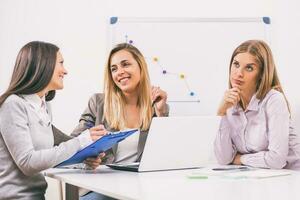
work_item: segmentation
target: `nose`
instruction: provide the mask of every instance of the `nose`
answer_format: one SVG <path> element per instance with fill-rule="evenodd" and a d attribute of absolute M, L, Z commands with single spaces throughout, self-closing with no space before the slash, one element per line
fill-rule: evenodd
<path fill-rule="evenodd" d="M 68 72 L 65 67 L 63 67 L 63 72 L 65 76 L 66 74 L 67 76 Z"/>
<path fill-rule="evenodd" d="M 239 77 L 243 77 L 243 71 L 242 67 L 238 67 L 240 68 L 236 69 L 236 75 Z"/>
<path fill-rule="evenodd" d="M 118 76 L 124 74 L 125 72 L 124 68 L 120 67 L 119 67 L 117 71 L 117 74 Z"/>

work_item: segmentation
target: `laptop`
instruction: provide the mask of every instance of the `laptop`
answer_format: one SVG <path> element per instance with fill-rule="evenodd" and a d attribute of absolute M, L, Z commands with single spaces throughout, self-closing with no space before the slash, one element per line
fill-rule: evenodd
<path fill-rule="evenodd" d="M 216 134 L 219 128 L 220 117 L 216 116 L 183 116 L 179 117 L 156 117 L 152 119 L 147 139 L 142 157 L 140 163 L 122 164 L 108 164 L 108 166 L 114 169 L 138 172 L 159 171 L 163 170 L 186 169 L 204 167 L 215 162 L 214 152 L 213 150 L 214 146 L 213 145 Z"/>

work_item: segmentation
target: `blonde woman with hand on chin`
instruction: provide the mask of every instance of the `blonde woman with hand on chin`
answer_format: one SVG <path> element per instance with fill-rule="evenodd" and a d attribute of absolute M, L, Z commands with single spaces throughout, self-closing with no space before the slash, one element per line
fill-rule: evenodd
<path fill-rule="evenodd" d="M 158 87 L 151 87 L 147 66 L 144 58 L 140 51 L 131 44 L 124 43 L 118 45 L 114 48 L 110 52 L 104 74 L 104 93 L 98 93 L 92 96 L 88 103 L 87 107 L 81 116 L 79 124 L 72 135 L 77 136 L 83 131 L 87 129 L 86 123 L 91 123 L 102 127 L 104 131 L 116 131 L 131 128 L 136 128 L 140 129 L 140 134 L 136 133 L 106 152 L 103 163 L 130 163 L 139 161 L 143 151 L 152 117 L 159 117 L 168 116 L 167 94 Z M 100 199 L 109 199 L 111 198 L 92 192 L 80 198 L 81 200 Z"/>
<path fill-rule="evenodd" d="M 236 48 L 231 58 L 229 72 L 230 70 L 229 88 L 225 93 L 224 97 L 218 110 L 218 115 L 223 117 L 215 140 L 215 154 L 217 159 L 220 164 L 226 164 L 245 165 L 253 167 L 279 169 L 283 168 L 296 169 L 300 169 L 300 145 L 298 141 L 298 137 L 291 125 L 290 109 L 279 80 L 270 48 L 265 42 L 257 40 L 251 40 L 243 43 Z"/>
<path fill-rule="evenodd" d="M 55 91 L 63 89 L 63 80 L 67 72 L 64 66 L 64 60 L 57 46 L 49 43 L 35 41 L 27 44 L 21 49 L 17 57 L 10 84 L 8 88 L 0 97 L 0 158 L 1 162 L 0 169 L 0 191 L 1 199 L 36 200 L 41 200 L 45 199 L 44 195 L 47 185 L 44 177 L 41 171 L 55 166 L 69 158 L 78 151 L 102 136 L 104 134 L 99 131 L 99 127 L 95 127 L 72 139 L 69 136 L 65 135 L 52 125 L 52 116 L 49 101 L 53 99 L 55 95 Z M 85 162 L 93 168 L 99 165 L 104 154 L 96 158 L 90 158 Z"/>

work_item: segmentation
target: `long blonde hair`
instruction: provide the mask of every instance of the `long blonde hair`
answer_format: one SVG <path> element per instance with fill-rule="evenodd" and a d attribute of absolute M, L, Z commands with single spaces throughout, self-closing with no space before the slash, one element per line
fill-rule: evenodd
<path fill-rule="evenodd" d="M 139 64 L 141 76 L 140 81 L 138 87 L 138 100 L 137 104 L 140 109 L 140 122 L 139 122 L 141 130 L 146 130 L 149 128 L 153 114 L 153 110 L 151 106 L 151 87 L 149 75 L 146 62 L 144 57 L 138 49 L 132 45 L 127 43 L 122 43 L 113 48 L 109 54 L 104 74 L 104 97 L 105 95 L 104 104 L 104 119 L 106 120 L 110 127 L 119 130 L 126 128 L 124 108 L 125 104 L 125 98 L 121 90 L 117 86 L 114 82 L 112 76 L 110 68 L 111 66 L 111 59 L 114 54 L 119 51 L 124 50 L 132 54 L 133 57 L 137 62 Z"/>
<path fill-rule="evenodd" d="M 257 84 L 256 91 L 256 98 L 260 99 L 260 100 L 264 98 L 268 92 L 272 89 L 274 89 L 281 92 L 284 96 L 290 112 L 289 104 L 286 98 L 279 79 L 276 68 L 273 56 L 270 48 L 264 41 L 258 40 L 248 40 L 239 45 L 234 51 L 230 60 L 229 73 L 230 74 L 232 62 L 236 55 L 242 53 L 249 53 L 254 56 L 260 68 L 260 72 L 259 77 Z M 229 77 L 229 88 L 233 88 L 232 87 Z"/>

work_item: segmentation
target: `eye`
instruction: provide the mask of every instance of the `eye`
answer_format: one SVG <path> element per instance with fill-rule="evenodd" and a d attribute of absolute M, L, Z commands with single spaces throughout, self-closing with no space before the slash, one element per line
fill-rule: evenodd
<path fill-rule="evenodd" d="M 239 68 L 240 67 L 239 62 L 235 61 L 233 61 L 232 65 L 237 68 Z"/>
<path fill-rule="evenodd" d="M 122 65 L 123 67 L 127 67 L 131 65 L 131 62 L 130 64 L 127 60 L 126 62 L 123 62 Z"/>
<path fill-rule="evenodd" d="M 246 65 L 246 71 L 251 72 L 254 70 L 253 66 L 251 65 Z"/>
<path fill-rule="evenodd" d="M 111 72 L 113 72 L 117 71 L 117 67 L 113 66 L 110 68 Z"/>

